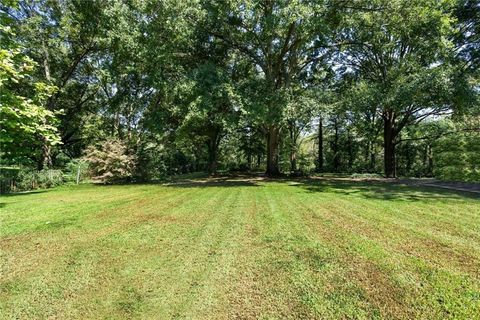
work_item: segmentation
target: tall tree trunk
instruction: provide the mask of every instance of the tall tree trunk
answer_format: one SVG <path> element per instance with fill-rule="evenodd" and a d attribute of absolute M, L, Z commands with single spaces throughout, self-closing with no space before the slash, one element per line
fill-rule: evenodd
<path fill-rule="evenodd" d="M 40 170 L 51 168 L 53 165 L 52 157 L 51 152 L 51 146 L 47 139 L 43 136 L 40 136 L 40 138 L 42 146 L 42 152 L 41 157 L 37 164 L 37 169 Z"/>
<path fill-rule="evenodd" d="M 38 167 L 39 170 L 51 168 L 53 164 L 52 159 L 51 148 L 51 144 L 45 136 L 41 135 L 40 134 L 40 138 L 42 146 L 42 155 Z M 45 78 L 50 85 L 51 83 L 51 77 L 49 63 L 49 54 L 44 40 L 42 40 L 42 47 L 44 56 L 43 59 L 43 63 Z M 51 110 L 53 109 L 50 100 L 47 104 L 47 108 Z M 44 124 L 48 124 L 45 119 Z"/>
<path fill-rule="evenodd" d="M 324 161 L 323 156 L 323 120 L 321 116 L 319 117 L 318 134 L 318 151 L 317 168 L 317 172 L 323 172 Z"/>
<path fill-rule="evenodd" d="M 365 164 L 368 166 L 369 159 L 371 152 L 371 144 L 370 140 L 367 140 L 366 143 L 364 157 Z M 368 168 L 367 169 L 368 171 Z"/>
<path fill-rule="evenodd" d="M 278 127 L 272 124 L 268 129 L 267 138 L 267 167 L 266 174 L 269 176 L 280 176 L 279 163 L 279 147 L 280 131 Z"/>
<path fill-rule="evenodd" d="M 352 170 L 353 168 L 354 160 L 355 156 L 353 146 L 353 137 L 349 135 L 351 134 L 348 131 L 347 136 L 347 140 L 348 158 L 348 164 L 349 168 L 347 169 L 350 171 L 354 171 Z"/>
<path fill-rule="evenodd" d="M 249 144 L 246 150 L 247 162 L 249 172 L 250 171 L 252 170 L 252 165 L 253 151 L 251 145 L 252 147 L 252 138 L 250 134 L 248 137 L 248 142 Z"/>
<path fill-rule="evenodd" d="M 297 160 L 296 153 L 294 150 L 291 154 L 290 159 L 290 164 L 291 166 L 290 171 L 292 172 L 296 172 L 297 170 Z"/>
<path fill-rule="evenodd" d="M 45 42 L 45 40 L 43 40 L 42 43 L 42 47 L 44 56 L 43 63 L 44 68 L 45 76 L 46 79 L 49 84 L 51 83 L 51 77 L 49 63 L 49 55 Z"/>
<path fill-rule="evenodd" d="M 339 158 L 338 141 L 339 138 L 338 133 L 338 122 L 336 116 L 334 119 L 334 137 L 333 146 L 332 150 L 334 154 L 333 155 L 333 168 L 334 172 L 338 172 L 340 160 Z"/>
<path fill-rule="evenodd" d="M 414 155 L 412 155 L 412 149 L 408 141 L 405 147 L 405 154 L 406 158 L 405 173 L 406 175 L 411 176 L 411 172 L 412 164 L 414 160 Z"/>
<path fill-rule="evenodd" d="M 372 151 L 370 155 L 370 173 L 374 173 L 375 172 L 376 162 L 375 146 L 373 146 L 372 149 Z"/>
<path fill-rule="evenodd" d="M 384 165 L 385 177 L 390 178 L 396 178 L 396 160 L 395 156 L 396 138 L 396 130 L 394 124 L 394 116 L 393 112 L 386 112 L 384 115 Z"/>
<path fill-rule="evenodd" d="M 208 167 L 208 174 L 211 176 L 216 174 L 217 173 L 218 161 L 218 149 L 220 137 L 220 135 L 216 130 L 210 137 L 208 143 L 208 152 L 209 156 Z"/>
<path fill-rule="evenodd" d="M 297 170 L 297 158 L 296 141 L 296 137 L 294 124 L 291 124 L 289 128 L 290 140 L 291 144 L 290 149 L 290 171 L 292 172 L 296 172 Z"/>
<path fill-rule="evenodd" d="M 426 173 L 428 176 L 432 176 L 433 174 L 433 160 L 432 149 L 430 144 L 427 144 L 426 151 Z"/>

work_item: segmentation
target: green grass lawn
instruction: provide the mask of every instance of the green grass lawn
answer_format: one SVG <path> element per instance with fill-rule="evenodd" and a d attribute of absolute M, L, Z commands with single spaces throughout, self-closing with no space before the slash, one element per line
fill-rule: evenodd
<path fill-rule="evenodd" d="M 415 187 L 377 182 L 362 182 L 328 178 L 324 179 L 287 181 L 229 180 L 204 182 L 200 180 L 169 185 L 133 185 L 111 186 L 83 185 L 0 197 L 0 319 L 84 319 L 88 318 L 197 319 L 373 319 L 443 319 L 472 319 L 480 316 L 480 200 L 478 196 L 441 189 Z"/>

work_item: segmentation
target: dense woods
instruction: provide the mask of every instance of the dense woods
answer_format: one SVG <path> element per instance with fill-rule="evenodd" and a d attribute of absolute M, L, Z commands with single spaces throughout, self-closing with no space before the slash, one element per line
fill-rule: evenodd
<path fill-rule="evenodd" d="M 146 1 L 6 0 L 0 6 L 0 120 L 1 166 L 28 169 L 40 174 L 54 168 L 76 179 L 82 163 L 89 162 L 92 175 L 102 181 L 149 181 L 175 174 L 205 171 L 213 175 L 221 171 L 263 171 L 272 176 L 283 174 L 301 175 L 320 172 L 381 174 L 389 178 L 401 176 L 434 177 L 452 180 L 480 181 L 480 5 L 477 0 L 312 0 Z"/>

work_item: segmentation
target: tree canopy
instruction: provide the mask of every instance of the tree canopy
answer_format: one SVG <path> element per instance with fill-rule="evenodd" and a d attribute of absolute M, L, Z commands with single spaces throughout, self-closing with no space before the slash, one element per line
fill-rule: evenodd
<path fill-rule="evenodd" d="M 130 179 L 157 179 L 166 175 L 205 170 L 214 175 L 220 170 L 262 170 L 271 176 L 317 172 L 379 173 L 391 178 L 399 176 L 448 176 L 448 148 L 475 153 L 467 159 L 477 159 L 478 148 L 472 147 L 470 137 L 478 133 L 480 78 L 480 4 L 473 0 L 301 0 L 157 1 L 9 0 L 0 4 L 0 115 L 1 165 L 24 165 L 39 168 L 61 168 L 76 159 L 98 154 L 115 164 L 120 157 L 128 159 L 128 169 L 121 172 Z M 472 164 L 463 178 L 476 180 L 478 167 Z"/>

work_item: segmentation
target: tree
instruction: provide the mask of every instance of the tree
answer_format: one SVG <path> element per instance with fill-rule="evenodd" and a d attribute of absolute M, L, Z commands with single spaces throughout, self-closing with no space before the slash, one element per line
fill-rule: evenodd
<path fill-rule="evenodd" d="M 469 181 L 480 182 L 480 149 L 478 141 L 480 137 L 480 117 L 466 117 L 452 121 L 446 121 L 447 131 L 433 143 L 433 152 L 434 162 L 436 166 L 434 171 L 436 176 L 442 179 L 448 180 L 465 181 Z"/>
<path fill-rule="evenodd" d="M 420 1 L 381 0 L 375 2 L 375 6 L 372 10 L 352 11 L 345 23 L 342 38 L 348 45 L 344 47 L 341 57 L 347 66 L 374 91 L 377 98 L 376 106 L 383 123 L 384 157 L 384 169 L 386 178 L 396 177 L 395 149 L 400 133 L 404 127 L 421 121 L 427 118 L 448 113 L 454 107 L 452 97 L 452 84 L 453 70 L 447 62 L 448 52 L 451 44 L 447 39 L 452 32 L 452 18 L 449 13 L 451 10 L 449 1 L 424 0 Z M 370 2 L 365 2 L 367 7 Z"/>
<path fill-rule="evenodd" d="M 456 22 L 456 29 L 452 38 L 455 44 L 456 52 L 455 57 L 461 61 L 461 67 L 462 71 L 469 71 L 478 74 L 478 68 L 480 65 L 480 3 L 475 0 L 457 0 L 457 3 L 455 7 L 454 14 L 457 19 Z"/>
<path fill-rule="evenodd" d="M 207 63 L 198 67 L 194 73 L 194 84 L 191 93 L 194 98 L 190 104 L 186 115 L 180 129 L 186 131 L 191 134 L 196 134 L 205 138 L 208 154 L 208 173 L 212 175 L 217 173 L 218 159 L 218 151 L 220 143 L 222 139 L 230 128 L 235 124 L 238 118 L 239 107 L 235 92 L 227 73 L 221 68 L 211 63 Z"/>
<path fill-rule="evenodd" d="M 265 0 L 255 1 L 206 2 L 204 6 L 211 18 L 206 27 L 211 36 L 220 39 L 233 48 L 251 64 L 251 69 L 255 72 L 253 81 L 256 93 L 254 101 L 249 102 L 250 110 L 259 121 L 267 137 L 267 174 L 274 176 L 280 174 L 279 162 L 279 145 L 281 131 L 283 127 L 285 111 L 288 101 L 285 96 L 292 85 L 298 82 L 301 75 L 307 72 L 312 72 L 325 56 L 330 46 L 330 26 L 335 20 L 334 8 L 322 2 L 276 1 Z"/>
<path fill-rule="evenodd" d="M 50 147 L 61 143 L 56 126 L 57 122 L 56 114 L 46 108 L 46 102 L 55 91 L 55 87 L 51 86 L 39 81 L 35 81 L 31 76 L 36 66 L 35 62 L 23 53 L 24 49 L 15 41 L 15 35 L 7 25 L 11 19 L 1 13 L 0 18 L 0 130 L 0 146 L 2 158 L 14 160 L 18 163 L 36 154 L 35 146 L 39 145 L 41 140 Z"/>
<path fill-rule="evenodd" d="M 118 44 L 124 42 L 130 31 L 135 29 L 133 23 L 126 27 L 125 20 L 129 9 L 118 0 L 109 4 L 103 1 L 85 1 L 71 0 L 65 1 L 23 0 L 18 2 L 18 6 L 2 6 L 2 10 L 12 17 L 11 25 L 17 30 L 17 39 L 23 46 L 26 52 L 39 66 L 32 75 L 35 79 L 58 89 L 48 98 L 45 105 L 48 110 L 54 112 L 61 110 L 58 127 L 61 135 L 63 151 L 72 156 L 79 156 L 87 143 L 82 140 L 83 130 L 86 126 L 86 119 L 98 112 L 103 103 L 97 98 L 100 90 L 102 70 L 112 59 L 111 51 L 120 52 L 123 46 Z M 55 156 L 48 144 L 44 143 L 41 156 L 38 160 L 38 167 L 48 167 L 53 164 Z"/>

